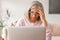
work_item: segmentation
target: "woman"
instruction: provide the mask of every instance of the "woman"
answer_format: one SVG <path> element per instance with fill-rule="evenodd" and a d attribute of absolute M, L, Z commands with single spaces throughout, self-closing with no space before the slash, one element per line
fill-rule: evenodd
<path fill-rule="evenodd" d="M 26 9 L 28 9 L 25 14 L 23 18 L 18 20 L 17 25 L 16 23 L 16 27 L 23 26 L 30 26 L 28 25 L 33 26 L 41 26 L 39 27 L 43 26 L 46 27 L 46 40 L 51 40 L 51 32 L 49 28 L 48 29 L 49 26 L 45 18 L 44 10 L 42 4 L 38 1 L 33 1 L 31 5 L 30 4 L 29 8 Z M 6 32 L 5 30 L 6 37 L 5 37 L 7 40 L 7 30 L 5 28 Z"/>
<path fill-rule="evenodd" d="M 16 27 L 17 25 L 17 27 L 22 26 L 30 26 L 28 25 L 33 26 L 41 26 L 39 27 L 43 26 L 46 27 L 46 40 L 51 40 L 51 29 L 50 31 L 49 26 L 45 18 L 44 10 L 42 4 L 38 1 L 33 1 L 31 5 L 30 4 L 29 8 L 26 9 L 28 9 L 23 18 L 18 20 Z"/>
<path fill-rule="evenodd" d="M 29 23 L 32 23 L 33 25 L 37 22 L 38 23 L 37 26 L 39 23 L 43 23 L 43 26 L 47 26 L 47 21 L 46 21 L 44 12 L 43 7 L 41 3 L 37 1 L 33 1 L 30 7 L 31 8 L 26 8 L 28 9 L 23 18 L 18 20 L 17 26 L 20 25 L 20 26 L 24 26 L 29 24 L 30 25 Z"/>

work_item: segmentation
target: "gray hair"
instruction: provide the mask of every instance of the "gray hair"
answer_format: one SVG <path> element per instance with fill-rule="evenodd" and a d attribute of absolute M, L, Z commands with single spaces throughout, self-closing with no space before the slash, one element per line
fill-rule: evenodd
<path fill-rule="evenodd" d="M 30 18 L 29 19 L 30 12 L 32 8 L 36 8 L 36 7 L 41 9 L 43 12 L 44 14 L 44 11 L 42 3 L 38 1 L 33 1 L 30 5 L 29 3 L 29 7 L 28 5 L 26 12 L 25 10 L 25 18 L 29 20 Z M 40 20 L 40 17 L 37 19 Z"/>
<path fill-rule="evenodd" d="M 44 12 L 43 6 L 41 2 L 37 1 L 33 1 L 31 5 L 31 9 L 32 8 L 38 7 L 39 8 Z"/>

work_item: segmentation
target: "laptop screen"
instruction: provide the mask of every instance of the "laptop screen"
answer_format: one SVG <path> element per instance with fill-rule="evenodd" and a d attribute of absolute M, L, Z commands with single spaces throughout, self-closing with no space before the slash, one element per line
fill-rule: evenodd
<path fill-rule="evenodd" d="M 46 32 L 44 27 L 8 27 L 8 40 L 45 40 L 46 38 Z"/>

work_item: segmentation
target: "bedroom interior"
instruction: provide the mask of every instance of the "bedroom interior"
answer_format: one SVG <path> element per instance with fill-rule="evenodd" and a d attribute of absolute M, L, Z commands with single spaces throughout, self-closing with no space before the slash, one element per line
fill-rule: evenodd
<path fill-rule="evenodd" d="M 17 21 L 15 20 L 17 20 L 21 17 L 22 17 L 24 13 L 26 8 L 27 8 L 27 5 L 31 2 L 35 0 L 29 0 L 31 1 L 27 0 L 0 0 L 0 40 L 1 40 L 1 38 L 2 32 L 1 32 L 3 27 L 8 25 L 11 26 L 15 26 Z M 59 32 L 60 28 L 60 14 L 54 13 L 50 14 L 52 13 L 49 13 L 49 0 L 44 1 L 46 0 L 37 0 L 40 1 L 43 3 L 44 9 L 46 11 L 44 11 L 46 14 L 46 18 L 49 24 L 50 22 L 51 26 L 52 27 L 50 27 L 53 32 L 52 34 L 53 36 L 52 35 L 52 40 L 60 40 L 60 30 Z M 1 22 L 1 20 L 2 20 L 2 21 Z M 12 23 L 13 23 L 13 24 L 12 25 Z"/>

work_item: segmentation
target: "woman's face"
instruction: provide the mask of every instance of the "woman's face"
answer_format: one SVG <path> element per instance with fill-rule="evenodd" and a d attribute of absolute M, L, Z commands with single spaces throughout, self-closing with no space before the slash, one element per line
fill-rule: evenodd
<path fill-rule="evenodd" d="M 30 12 L 30 21 L 35 22 L 36 22 L 39 16 L 39 10 L 41 9 L 37 8 L 32 8 Z"/>

